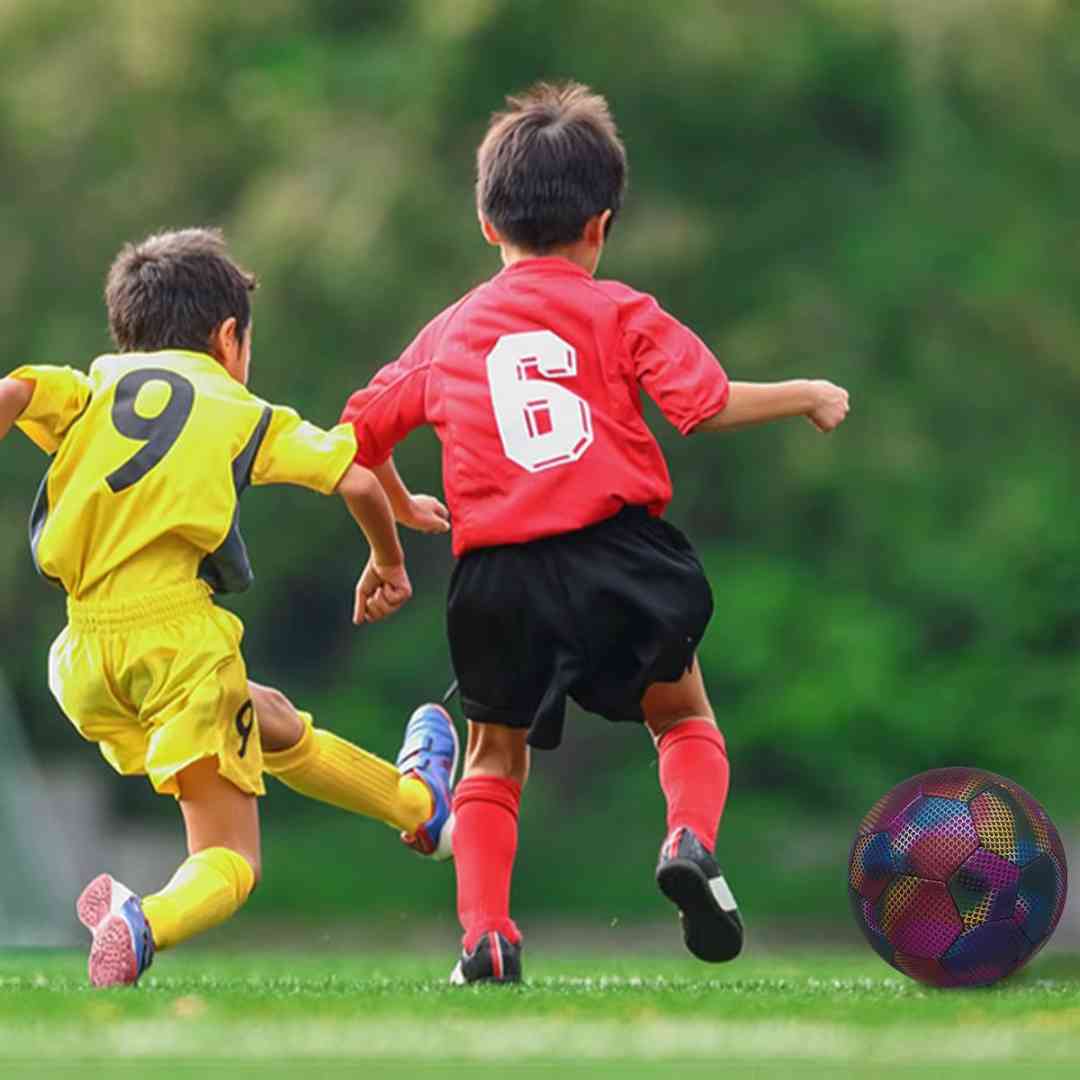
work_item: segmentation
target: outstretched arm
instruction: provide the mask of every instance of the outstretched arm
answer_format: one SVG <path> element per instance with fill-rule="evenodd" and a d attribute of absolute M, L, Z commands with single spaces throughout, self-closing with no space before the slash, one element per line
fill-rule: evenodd
<path fill-rule="evenodd" d="M 327 432 L 305 421 L 290 407 L 262 405 L 271 414 L 252 466 L 251 480 L 256 485 L 282 483 L 302 486 L 326 494 L 339 493 L 369 542 L 372 553 L 356 588 L 354 622 L 360 623 L 377 621 L 393 613 L 411 597 L 411 586 L 405 570 L 403 553 L 389 499 L 373 472 L 353 462 L 357 449 L 353 427 L 341 424 Z"/>
<path fill-rule="evenodd" d="M 397 522 L 418 531 L 428 533 L 444 533 L 450 530 L 449 510 L 437 498 L 424 494 L 414 495 L 409 492 L 396 468 L 394 461 L 391 457 L 387 462 L 372 469 L 389 499 Z"/>
<path fill-rule="evenodd" d="M 5 378 L 0 380 L 0 439 L 4 438 L 29 404 L 32 399 L 35 387 L 34 383 L 23 379 Z"/>
<path fill-rule="evenodd" d="M 826 380 L 792 380 L 787 382 L 768 383 L 731 382 L 727 404 L 721 411 L 697 425 L 694 431 L 729 431 L 791 417 L 804 416 L 822 432 L 831 432 L 843 421 L 849 410 L 849 396 L 846 390 Z"/>
<path fill-rule="evenodd" d="M 378 480 L 371 471 L 354 464 L 350 466 L 336 488 L 371 545 L 371 556 L 356 588 L 354 620 L 357 624 L 376 621 L 393 613 L 411 597 L 412 589 L 404 566 L 404 556 L 389 500 Z"/>

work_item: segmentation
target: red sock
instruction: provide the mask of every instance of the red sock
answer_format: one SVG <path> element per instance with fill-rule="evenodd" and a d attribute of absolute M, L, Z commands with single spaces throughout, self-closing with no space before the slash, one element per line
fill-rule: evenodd
<path fill-rule="evenodd" d="M 509 914 L 510 888 L 518 835 L 518 812 L 522 786 L 513 780 L 488 776 L 464 778 L 456 787 L 453 803 L 455 818 L 453 845 L 458 891 L 458 916 L 464 931 L 464 948 L 470 951 L 485 932 L 496 931 L 515 944 L 521 941 L 521 934 Z"/>
<path fill-rule="evenodd" d="M 667 822 L 668 834 L 680 827 L 689 827 L 710 851 L 714 851 L 716 835 L 726 800 L 729 784 L 729 767 L 723 736 L 712 722 L 700 718 L 681 722 L 664 733 L 658 742 L 660 782 L 667 801 Z"/>

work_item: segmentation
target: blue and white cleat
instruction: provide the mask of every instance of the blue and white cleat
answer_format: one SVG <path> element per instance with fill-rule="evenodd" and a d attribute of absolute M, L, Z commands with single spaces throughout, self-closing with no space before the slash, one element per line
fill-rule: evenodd
<path fill-rule="evenodd" d="M 420 853 L 441 861 L 452 857 L 453 818 L 452 813 L 452 791 L 460 754 L 459 737 L 449 713 L 441 705 L 430 703 L 417 707 L 407 723 L 403 744 L 395 762 L 403 775 L 414 775 L 425 783 L 432 794 L 435 806 L 432 816 L 418 828 L 414 834 L 402 833 L 402 842 Z"/>
<path fill-rule="evenodd" d="M 101 874 L 84 889 L 76 904 L 77 917 L 93 934 L 88 963 L 90 983 L 96 987 L 134 985 L 152 963 L 155 947 L 150 927 L 144 915 L 139 897 L 107 874 Z"/>

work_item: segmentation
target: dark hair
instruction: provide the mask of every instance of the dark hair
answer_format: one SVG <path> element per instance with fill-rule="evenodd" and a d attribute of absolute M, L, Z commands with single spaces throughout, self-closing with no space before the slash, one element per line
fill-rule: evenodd
<path fill-rule="evenodd" d="M 227 318 L 236 317 L 239 338 L 247 332 L 251 316 L 250 293 L 257 287 L 256 277 L 238 267 L 227 254 L 223 234 L 219 229 L 196 228 L 157 233 L 137 244 L 126 244 L 113 262 L 106 279 L 105 296 L 111 335 L 120 352 L 177 349 L 207 352 L 212 334 Z"/>
<path fill-rule="evenodd" d="M 510 243 L 528 251 L 541 253 L 579 240 L 586 221 L 610 208 L 613 220 L 620 210 L 626 186 L 627 168 L 626 153 L 605 99 L 580 83 L 556 84 L 539 83 L 523 94 L 507 98 L 507 110 L 494 114 L 477 154 L 477 204 L 482 214 Z"/>

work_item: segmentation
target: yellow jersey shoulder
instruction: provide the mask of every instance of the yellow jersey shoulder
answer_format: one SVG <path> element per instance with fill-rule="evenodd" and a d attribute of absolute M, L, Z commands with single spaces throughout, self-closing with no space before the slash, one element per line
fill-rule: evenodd
<path fill-rule="evenodd" d="M 242 591 L 252 582 L 252 570 L 238 528 L 237 499 L 250 484 L 290 483 L 330 494 L 353 461 L 357 449 L 352 426 L 344 425 L 325 431 L 303 420 L 293 409 L 270 404 L 252 394 L 208 354 L 169 350 L 155 353 L 106 354 L 95 359 L 87 376 L 67 369 L 37 369 L 33 377 L 40 379 L 40 403 L 31 433 L 43 448 L 55 449 L 55 456 L 33 514 L 32 547 L 39 570 L 77 597 L 101 589 L 134 592 L 200 578 L 218 592 Z"/>

